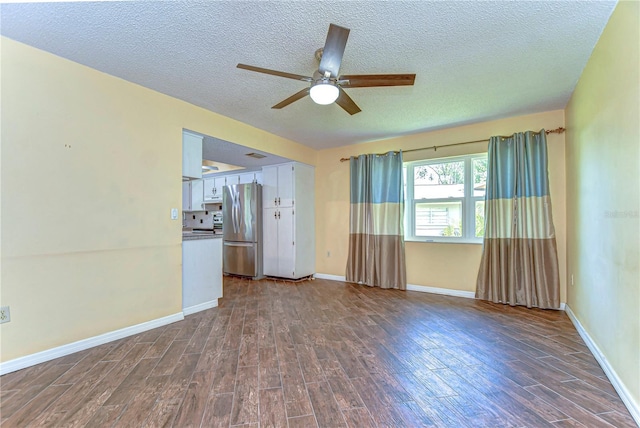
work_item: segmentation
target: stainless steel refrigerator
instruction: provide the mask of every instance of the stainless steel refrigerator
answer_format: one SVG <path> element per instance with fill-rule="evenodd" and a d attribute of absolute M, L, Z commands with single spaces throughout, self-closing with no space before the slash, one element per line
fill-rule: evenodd
<path fill-rule="evenodd" d="M 262 185 L 255 183 L 223 186 L 223 270 L 225 274 L 239 275 L 256 279 L 263 277 L 262 264 L 263 260 L 262 249 Z"/>

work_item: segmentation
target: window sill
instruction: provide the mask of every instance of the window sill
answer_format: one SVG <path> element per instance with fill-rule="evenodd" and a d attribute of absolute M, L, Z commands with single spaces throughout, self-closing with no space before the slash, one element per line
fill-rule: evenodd
<path fill-rule="evenodd" d="M 433 243 L 444 244 L 471 244 L 482 245 L 484 240 L 477 240 L 463 239 L 453 240 L 437 238 L 405 238 L 405 242 Z"/>

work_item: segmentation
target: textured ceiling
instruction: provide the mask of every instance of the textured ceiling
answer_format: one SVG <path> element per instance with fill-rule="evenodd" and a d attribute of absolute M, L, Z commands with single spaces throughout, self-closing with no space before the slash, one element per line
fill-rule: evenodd
<path fill-rule="evenodd" d="M 485 2 L 422 1 L 331 1 L 98 2 L 2 4 L 1 33 L 8 37 L 183 100 L 309 146 L 320 149 L 564 107 L 616 3 L 611 1 L 507 1 Z M 351 29 L 340 74 L 417 73 L 414 87 L 362 88 L 346 90 L 363 111 L 351 117 L 337 105 L 319 106 L 306 97 L 279 111 L 269 108 L 306 86 L 303 82 L 236 69 L 237 62 L 310 76 L 317 67 L 314 51 L 323 46 L 330 22 Z"/>

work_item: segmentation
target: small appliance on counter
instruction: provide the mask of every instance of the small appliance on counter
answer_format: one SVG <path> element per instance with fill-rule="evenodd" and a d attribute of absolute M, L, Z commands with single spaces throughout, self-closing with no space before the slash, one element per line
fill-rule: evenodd
<path fill-rule="evenodd" d="M 263 277 L 262 256 L 262 185 L 255 183 L 228 185 L 223 187 L 223 215 L 224 220 L 223 227 L 223 272 L 226 274 L 242 276 L 258 279 Z"/>
<path fill-rule="evenodd" d="M 223 212 L 221 211 L 214 211 L 213 214 L 212 218 L 213 222 L 213 230 L 215 234 L 222 234 L 223 232 Z"/>

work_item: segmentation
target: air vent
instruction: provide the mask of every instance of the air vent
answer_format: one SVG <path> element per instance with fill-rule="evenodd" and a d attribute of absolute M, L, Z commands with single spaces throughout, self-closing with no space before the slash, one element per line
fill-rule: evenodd
<path fill-rule="evenodd" d="M 266 157 L 267 156 L 257 153 L 249 153 L 245 155 L 256 159 L 261 159 Z"/>

